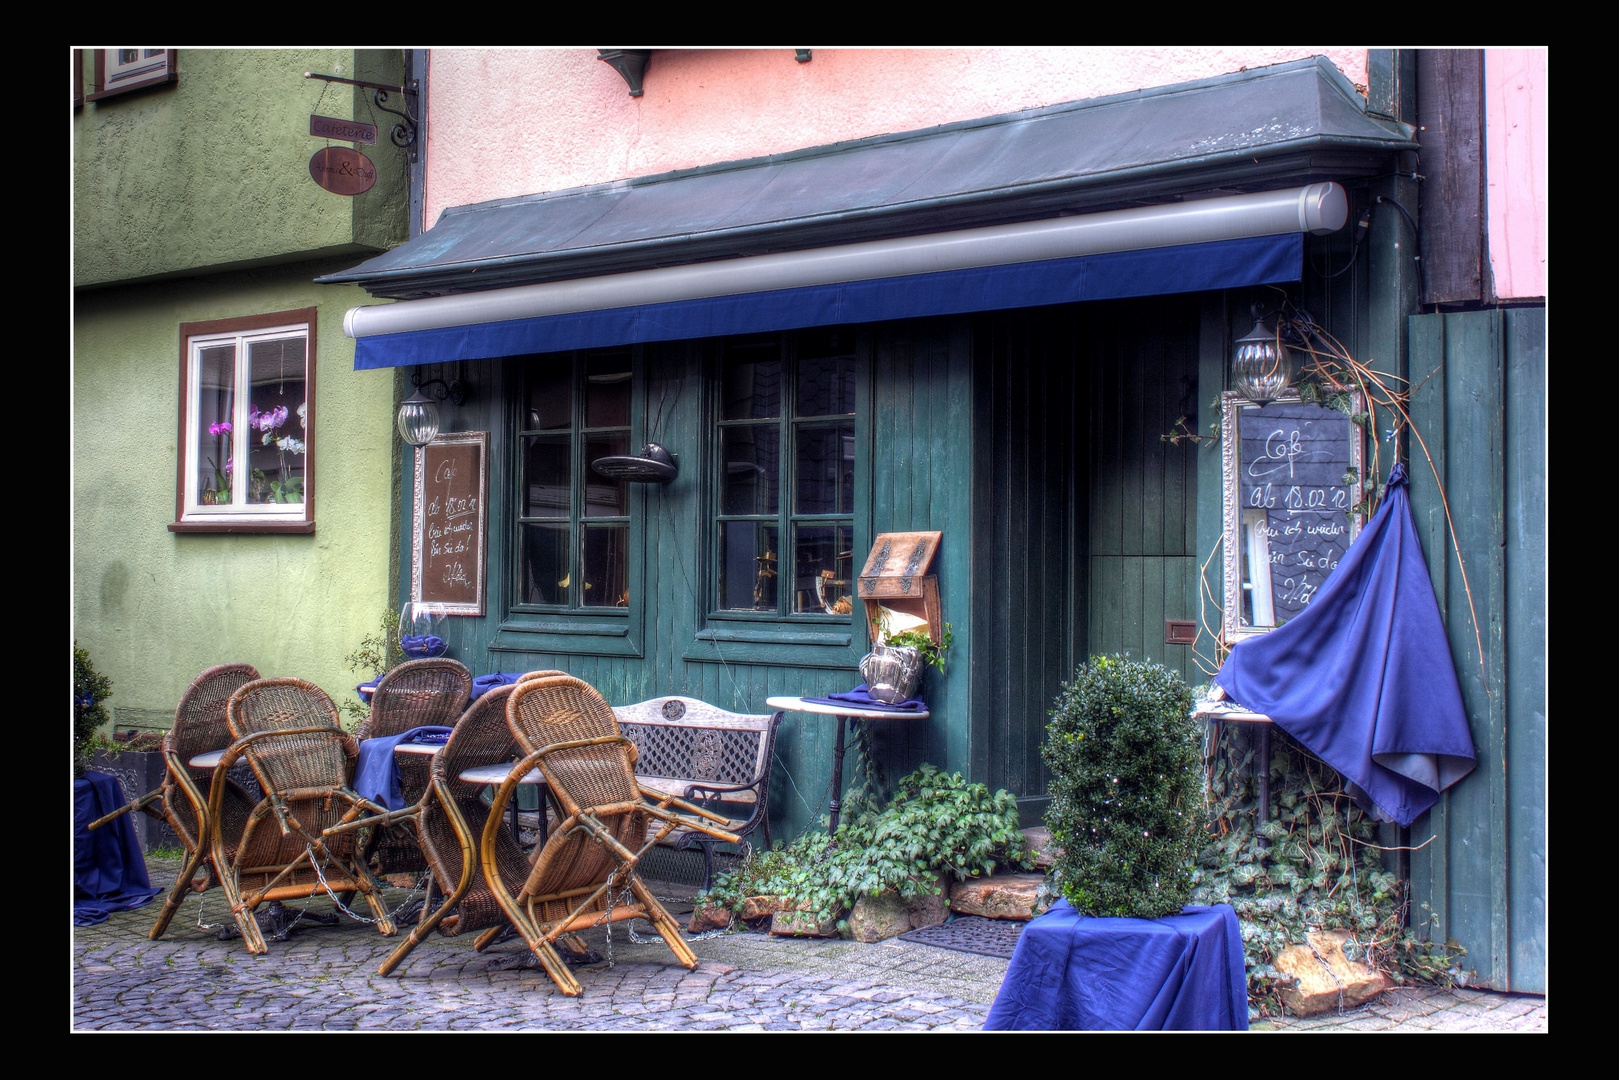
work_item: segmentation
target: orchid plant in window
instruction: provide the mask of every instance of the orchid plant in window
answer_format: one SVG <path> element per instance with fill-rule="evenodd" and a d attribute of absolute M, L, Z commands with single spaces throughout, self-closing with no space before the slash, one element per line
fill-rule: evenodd
<path fill-rule="evenodd" d="M 225 461 L 223 471 L 212 456 L 207 458 L 213 473 L 213 486 L 203 492 L 201 500 L 205 505 L 230 504 L 232 496 L 231 489 L 234 462 L 229 453 L 232 437 L 233 426 L 229 421 L 213 423 L 209 425 L 209 434 L 219 440 L 217 452 Z"/>
<path fill-rule="evenodd" d="M 288 455 L 301 456 L 306 452 L 306 440 L 283 430 L 289 419 L 288 409 L 284 405 L 261 411 L 255 404 L 249 412 L 249 429 L 259 433 L 261 445 L 275 448 L 278 463 L 277 478 L 271 481 L 262 469 L 252 469 L 250 495 L 252 501 L 284 503 L 303 501 L 303 478 L 288 469 Z M 307 403 L 301 403 L 296 410 L 300 431 L 305 431 L 307 420 Z"/>

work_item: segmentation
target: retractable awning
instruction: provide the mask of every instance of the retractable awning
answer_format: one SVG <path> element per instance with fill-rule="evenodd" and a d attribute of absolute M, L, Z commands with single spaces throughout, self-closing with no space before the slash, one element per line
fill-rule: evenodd
<path fill-rule="evenodd" d="M 446 210 L 436 227 L 387 254 L 320 282 L 352 282 L 401 303 L 354 308 L 344 326 L 357 340 L 356 367 L 397 366 L 587 347 L 1285 282 L 1302 276 L 1302 233 L 1342 227 L 1348 200 L 1335 182 L 1387 169 L 1391 152 L 1415 147 L 1408 127 L 1368 115 L 1358 94 L 1329 62 L 1310 60 L 1181 85 L 632 181 Z"/>

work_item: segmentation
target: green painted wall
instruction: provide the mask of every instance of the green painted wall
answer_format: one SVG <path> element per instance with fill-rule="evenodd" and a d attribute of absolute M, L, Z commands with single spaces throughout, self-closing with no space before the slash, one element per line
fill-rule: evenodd
<path fill-rule="evenodd" d="M 76 297 L 72 427 L 74 636 L 113 683 L 116 724 L 167 727 L 185 685 L 206 666 L 229 661 L 253 662 L 264 675 L 296 676 L 316 683 L 341 701 L 357 680 L 342 662 L 389 607 L 390 484 L 395 437 L 391 426 L 393 373 L 353 371 L 353 343 L 340 332 L 344 311 L 365 298 L 359 289 L 313 286 L 312 276 L 335 269 L 333 263 L 301 264 L 186 281 L 96 291 Z M 175 513 L 180 323 L 300 308 L 316 304 L 316 532 L 311 536 L 176 534 L 166 529 Z"/>
<path fill-rule="evenodd" d="M 405 154 L 387 139 L 394 117 L 369 107 L 370 92 L 339 84 L 305 79 L 305 71 L 398 85 L 402 82 L 402 54 L 395 50 L 288 49 L 180 49 L 177 57 L 178 83 L 87 103 L 73 118 L 75 286 L 93 286 L 331 254 L 359 256 L 386 249 L 406 239 L 408 191 Z M 309 115 L 320 115 L 377 123 L 378 144 L 360 147 L 377 167 L 378 181 L 371 190 L 351 198 L 321 190 L 310 178 L 307 161 L 328 142 L 309 136 Z M 91 52 L 84 52 L 86 90 L 92 85 Z"/>
<path fill-rule="evenodd" d="M 341 332 L 344 312 L 368 299 L 359 289 L 315 286 L 312 279 L 406 239 L 406 155 L 387 140 L 387 114 L 376 113 L 380 142 L 364 149 L 379 168 L 376 187 L 352 199 L 322 190 L 309 176 L 307 160 L 327 142 L 308 135 L 310 113 L 372 121 L 368 91 L 302 78 L 306 70 L 398 85 L 403 61 L 398 50 L 179 50 L 177 83 L 85 104 L 74 116 L 74 321 L 71 434 L 73 635 L 113 683 L 116 725 L 166 729 L 185 686 L 204 667 L 227 661 L 251 661 L 266 675 L 304 677 L 340 699 L 352 698 L 355 676 L 342 663 L 392 604 L 390 560 L 398 441 L 392 430 L 393 372 L 353 372 L 353 343 Z M 166 528 L 175 515 L 181 324 L 317 307 L 314 331 L 316 530 L 311 536 L 176 534 Z M 92 84 L 91 59 L 84 54 L 86 89 Z"/>

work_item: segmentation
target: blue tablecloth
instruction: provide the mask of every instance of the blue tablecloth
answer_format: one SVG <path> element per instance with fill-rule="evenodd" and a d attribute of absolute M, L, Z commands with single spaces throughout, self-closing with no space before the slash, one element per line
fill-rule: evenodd
<path fill-rule="evenodd" d="M 1061 899 L 1047 913 L 1031 921 L 1022 933 L 1002 985 L 985 1023 L 986 1030 L 1247 1030 L 1247 996 L 1243 948 L 1236 914 L 1230 906 L 1186 907 L 1181 914 L 1152 920 L 1083 917 Z"/>
<path fill-rule="evenodd" d="M 394 752 L 399 743 L 408 742 L 444 745 L 453 728 L 440 725 L 422 725 L 393 736 L 365 739 L 360 742 L 354 777 L 354 789 L 360 795 L 391 810 L 401 810 L 406 805 L 401 789 L 400 775 Z"/>
<path fill-rule="evenodd" d="M 134 908 L 150 903 L 161 890 L 151 886 L 132 818 L 128 813 L 91 833 L 89 824 L 125 804 L 126 800 L 117 776 L 91 770 L 74 782 L 75 825 L 74 830 L 74 925 L 92 925 L 105 921 L 112 911 Z"/>
<path fill-rule="evenodd" d="M 500 686 L 515 684 L 521 676 L 522 672 L 498 672 L 474 677 L 470 700 L 475 701 L 485 693 Z"/>
<path fill-rule="evenodd" d="M 862 683 L 849 692 L 831 694 L 824 697 L 807 697 L 802 700 L 807 702 L 837 706 L 851 706 L 862 709 L 900 713 L 925 711 L 927 707 L 923 700 L 914 698 L 899 703 L 891 704 L 874 699 L 869 694 L 867 684 Z"/>

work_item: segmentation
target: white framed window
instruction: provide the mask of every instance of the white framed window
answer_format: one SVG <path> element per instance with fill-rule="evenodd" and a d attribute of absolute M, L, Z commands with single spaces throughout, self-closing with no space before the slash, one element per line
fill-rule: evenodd
<path fill-rule="evenodd" d="M 314 475 L 314 308 L 229 320 L 185 324 L 181 326 L 180 446 L 174 531 L 267 531 L 313 532 Z"/>
<path fill-rule="evenodd" d="M 94 101 L 136 90 L 177 81 L 177 50 L 163 47 L 117 47 L 94 50 L 94 74 L 93 91 L 87 100 Z"/>

